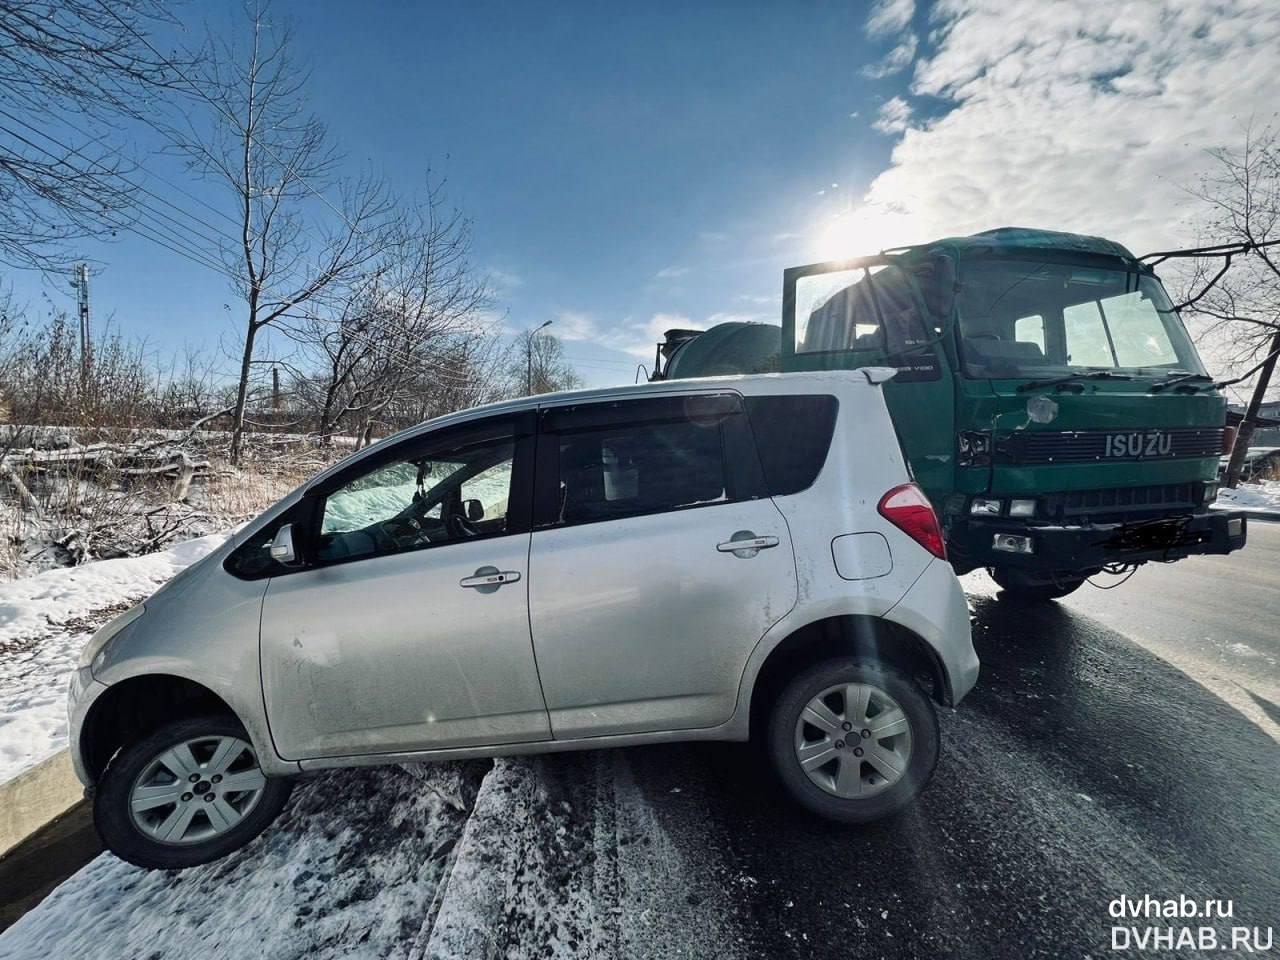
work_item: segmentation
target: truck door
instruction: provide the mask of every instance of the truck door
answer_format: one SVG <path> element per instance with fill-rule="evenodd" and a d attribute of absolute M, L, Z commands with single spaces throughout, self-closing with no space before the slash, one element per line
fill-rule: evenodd
<path fill-rule="evenodd" d="M 936 501 L 954 490 L 955 412 L 952 377 L 937 318 L 940 306 L 929 302 L 930 289 L 898 265 L 886 264 L 886 257 L 873 257 L 860 260 L 815 264 L 784 271 L 782 366 L 784 370 L 848 369 L 863 366 L 893 366 L 900 372 L 884 387 L 887 404 L 917 480 Z"/>

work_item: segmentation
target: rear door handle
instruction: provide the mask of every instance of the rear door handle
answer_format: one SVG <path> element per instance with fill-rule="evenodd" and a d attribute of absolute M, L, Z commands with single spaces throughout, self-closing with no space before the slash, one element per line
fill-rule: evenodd
<path fill-rule="evenodd" d="M 491 572 L 477 573 L 476 575 L 465 577 L 459 581 L 459 585 L 464 588 L 483 588 L 490 587 L 495 588 L 505 584 L 519 581 L 522 577 L 519 571 L 496 571 Z"/>
<path fill-rule="evenodd" d="M 716 548 L 719 552 L 731 553 L 741 558 L 747 558 L 754 557 L 760 550 L 778 546 L 779 538 L 775 536 L 756 536 L 750 531 L 739 531 L 729 540 L 717 544 Z"/>

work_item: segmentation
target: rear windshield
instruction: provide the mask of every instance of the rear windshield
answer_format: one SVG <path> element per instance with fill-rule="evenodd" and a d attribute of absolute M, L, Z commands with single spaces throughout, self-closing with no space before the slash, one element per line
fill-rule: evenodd
<path fill-rule="evenodd" d="M 770 496 L 779 496 L 797 493 L 812 485 L 825 463 L 833 434 L 838 406 L 836 398 L 828 395 L 749 396 L 745 402 Z"/>

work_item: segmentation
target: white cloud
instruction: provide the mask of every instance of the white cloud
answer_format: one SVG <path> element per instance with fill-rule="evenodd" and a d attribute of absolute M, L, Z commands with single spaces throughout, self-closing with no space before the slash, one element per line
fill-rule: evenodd
<path fill-rule="evenodd" d="M 1240 0 L 1215 6 L 1183 0 L 1037 0 L 941 0 L 935 11 L 931 53 L 916 64 L 912 94 L 949 100 L 949 110 L 924 122 L 914 119 L 906 101 L 885 103 L 875 126 L 901 135 L 888 168 L 875 178 L 860 207 L 851 212 L 851 229 L 872 249 L 1006 225 L 1026 225 L 1102 234 L 1124 242 L 1137 252 L 1196 240 L 1185 219 L 1192 206 L 1183 186 L 1192 185 L 1207 162 L 1206 147 L 1239 143 L 1250 116 L 1268 120 L 1274 108 L 1274 72 L 1280 60 L 1280 23 L 1274 0 Z M 883 4 L 872 15 L 877 24 L 890 22 Z"/>
<path fill-rule="evenodd" d="M 874 37 L 890 35 L 903 30 L 911 21 L 914 14 L 915 0 L 878 0 L 869 16 L 866 27 L 867 35 Z"/>
<path fill-rule="evenodd" d="M 685 276 L 690 272 L 689 268 L 672 266 L 658 271 L 655 276 L 656 279 L 677 279 Z"/>
<path fill-rule="evenodd" d="M 498 294 L 513 290 L 523 285 L 524 281 L 522 277 L 514 272 L 495 268 L 490 268 L 487 275 L 491 285 Z"/>
<path fill-rule="evenodd" d="M 570 341 L 580 341 L 593 340 L 599 335 L 594 321 L 592 317 L 584 313 L 572 311 L 562 311 L 557 314 L 553 326 L 548 328 L 548 332 L 563 340 Z"/>
<path fill-rule="evenodd" d="M 630 354 L 640 359 L 651 360 L 654 355 L 656 344 L 664 338 L 665 331 L 672 329 L 705 329 L 706 324 L 698 323 L 683 315 L 659 312 L 646 321 L 626 321 L 618 327 L 599 337 L 596 342 L 604 346 Z"/>
<path fill-rule="evenodd" d="M 889 134 L 902 132 L 906 130 L 912 115 L 912 109 L 905 99 L 895 96 L 881 106 L 876 121 L 872 124 L 876 130 Z"/>
<path fill-rule="evenodd" d="M 918 44 L 918 39 L 914 33 L 907 33 L 900 42 L 879 61 L 863 68 L 862 74 L 868 78 L 877 79 L 897 74 L 910 66 L 915 56 Z"/>

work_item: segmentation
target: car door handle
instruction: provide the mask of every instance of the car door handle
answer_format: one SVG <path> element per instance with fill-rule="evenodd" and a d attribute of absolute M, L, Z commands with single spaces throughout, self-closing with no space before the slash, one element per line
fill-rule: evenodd
<path fill-rule="evenodd" d="M 749 531 L 742 531 L 735 534 L 730 540 L 718 543 L 716 548 L 719 552 L 732 553 L 739 556 L 749 557 L 755 555 L 759 550 L 774 547 L 779 544 L 779 538 L 775 536 L 756 536 Z"/>
<path fill-rule="evenodd" d="M 483 573 L 479 572 L 475 575 L 462 578 L 459 582 L 460 587 L 469 588 L 498 587 L 505 584 L 515 582 L 521 579 L 520 571 L 495 571 Z"/>

